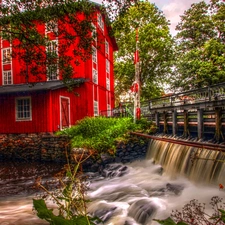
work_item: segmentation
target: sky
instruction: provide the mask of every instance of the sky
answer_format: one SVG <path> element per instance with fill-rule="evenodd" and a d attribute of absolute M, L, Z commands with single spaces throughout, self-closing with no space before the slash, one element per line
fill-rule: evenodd
<path fill-rule="evenodd" d="M 170 26 L 170 31 L 172 35 L 175 35 L 176 33 L 175 28 L 178 23 L 180 20 L 180 16 L 184 14 L 184 11 L 190 8 L 191 6 L 191 4 L 200 2 L 202 0 L 151 0 L 150 2 L 155 4 L 164 14 L 168 20 L 170 20 L 171 25 Z M 206 3 L 209 3 L 209 0 L 205 0 Z"/>
<path fill-rule="evenodd" d="M 166 17 L 170 22 L 170 31 L 172 35 L 175 35 L 176 33 L 175 28 L 178 23 L 180 20 L 180 15 L 183 15 L 185 10 L 186 10 L 191 7 L 191 4 L 196 3 L 202 1 L 200 0 L 150 0 L 150 2 L 155 4 L 164 14 Z M 99 3 L 100 3 L 103 1 L 99 0 L 93 0 Z M 203 0 L 207 3 L 209 3 L 209 0 Z"/>

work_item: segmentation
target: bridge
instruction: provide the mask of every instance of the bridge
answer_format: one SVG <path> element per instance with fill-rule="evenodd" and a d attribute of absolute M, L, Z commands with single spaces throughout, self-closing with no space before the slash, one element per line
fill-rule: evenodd
<path fill-rule="evenodd" d="M 158 129 L 158 132 L 167 134 L 185 137 L 196 137 L 199 139 L 204 139 L 208 140 L 212 139 L 219 142 L 225 141 L 225 82 L 219 84 L 199 89 L 192 90 L 184 92 L 171 94 L 158 98 L 151 99 L 141 103 L 141 112 L 143 117 L 147 118 L 155 123 Z M 121 106 L 110 111 L 101 112 L 101 115 L 106 116 L 112 116 L 116 117 L 121 116 L 132 116 L 133 108 L 133 104 L 129 102 L 123 102 Z"/>

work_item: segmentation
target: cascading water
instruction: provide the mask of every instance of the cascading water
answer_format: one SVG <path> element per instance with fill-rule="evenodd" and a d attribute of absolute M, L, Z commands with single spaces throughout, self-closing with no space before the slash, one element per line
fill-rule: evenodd
<path fill-rule="evenodd" d="M 152 225 L 159 224 L 152 220 L 153 218 L 162 219 L 168 217 L 173 209 L 180 209 L 192 199 L 197 199 L 201 202 L 206 204 L 210 202 L 211 197 L 216 196 L 224 197 L 224 191 L 218 188 L 219 183 L 224 183 L 223 175 L 224 173 L 224 163 L 217 160 L 224 160 L 224 155 L 220 152 L 205 150 L 201 150 L 190 147 L 173 144 L 151 139 L 147 156 L 145 160 L 131 163 L 126 165 L 118 164 L 109 165 L 103 170 L 101 174 L 95 174 L 89 173 L 90 177 L 90 189 L 87 194 L 91 201 L 88 206 L 89 212 L 97 216 L 103 220 L 105 225 Z M 32 195 L 24 196 L 19 197 L 8 204 L 6 199 L 1 198 L 0 203 L 0 225 L 28 225 L 47 224 L 32 216 Z M 202 159 L 195 159 L 196 156 Z M 188 178 L 193 181 L 189 182 Z"/>
<path fill-rule="evenodd" d="M 224 174 L 225 176 L 225 153 L 218 151 L 214 151 L 206 149 L 192 147 L 166 142 L 155 140 L 150 140 L 150 149 L 147 154 L 147 159 L 154 159 L 155 163 L 161 165 L 164 169 L 167 174 L 173 177 L 177 175 L 181 175 L 186 177 L 190 180 L 194 182 L 208 184 L 213 184 L 217 185 L 221 183 L 225 183 Z"/>

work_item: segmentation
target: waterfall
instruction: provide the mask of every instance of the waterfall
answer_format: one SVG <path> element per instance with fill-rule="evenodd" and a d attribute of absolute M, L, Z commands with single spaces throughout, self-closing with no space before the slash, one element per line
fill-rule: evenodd
<path fill-rule="evenodd" d="M 182 207 L 193 199 L 197 199 L 201 203 L 205 203 L 205 209 L 210 215 L 211 209 L 210 201 L 213 196 L 218 196 L 224 198 L 225 191 L 219 189 L 218 183 L 224 184 L 224 177 L 225 171 L 223 160 L 225 160 L 223 152 L 201 149 L 155 140 L 149 141 L 149 148 L 145 160 L 139 160 L 135 162 L 126 164 L 117 163 L 108 165 L 99 173 L 88 173 L 90 185 L 87 193 L 88 205 L 88 210 L 91 215 L 99 217 L 103 222 L 104 225 L 159 225 L 152 219 L 164 219 L 171 215 L 172 210 L 177 210 L 181 211 Z M 9 164 L 4 166 L 0 163 L 0 173 L 2 180 L 0 179 L 0 212 L 0 224 L 9 225 L 30 225 L 49 224 L 37 218 L 32 212 L 32 199 L 35 194 L 30 188 L 32 184 L 31 180 L 40 173 L 41 169 L 38 165 L 32 171 L 33 165 L 19 163 L 21 165 L 15 167 L 16 171 L 9 168 Z M 15 180 L 14 178 L 4 179 L 4 174 L 9 177 L 11 171 L 22 175 Z M 18 195 L 7 197 L 6 193 L 14 193 L 13 190 L 19 190 L 23 190 Z M 38 175 L 47 176 L 46 172 L 51 170 L 47 168 Z M 6 174 L 5 170 L 6 166 L 9 170 Z"/>
<path fill-rule="evenodd" d="M 224 161 L 225 163 L 225 153 L 219 151 L 193 147 L 166 142 L 152 139 L 149 144 L 149 147 L 146 159 L 153 159 L 156 164 L 160 164 L 163 168 L 166 173 L 173 178 L 177 176 L 177 175 L 186 177 L 193 182 L 198 183 L 213 185 L 217 185 L 225 182 L 224 178 L 225 170 Z"/>

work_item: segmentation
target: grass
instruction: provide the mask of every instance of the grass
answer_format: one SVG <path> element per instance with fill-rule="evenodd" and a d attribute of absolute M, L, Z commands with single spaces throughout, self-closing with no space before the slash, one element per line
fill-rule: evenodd
<path fill-rule="evenodd" d="M 146 119 L 142 119 L 138 121 L 134 125 L 132 118 L 116 118 L 94 117 L 87 117 L 77 122 L 77 124 L 69 128 L 59 132 L 58 134 L 68 135 L 71 139 L 72 147 L 77 147 L 97 150 L 99 153 L 109 151 L 115 150 L 116 146 L 116 140 L 126 139 L 128 133 L 132 131 L 146 131 L 150 129 L 153 123 L 147 121 Z"/>

